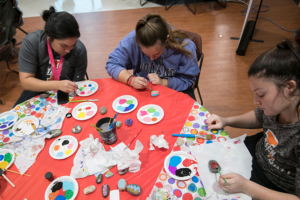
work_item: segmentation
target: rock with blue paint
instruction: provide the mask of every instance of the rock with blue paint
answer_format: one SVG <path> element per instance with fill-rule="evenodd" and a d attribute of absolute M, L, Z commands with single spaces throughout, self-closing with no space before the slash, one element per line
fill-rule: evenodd
<path fill-rule="evenodd" d="M 121 121 L 117 121 L 116 123 L 116 127 L 119 128 L 121 127 L 122 123 Z"/>
<path fill-rule="evenodd" d="M 110 189 L 108 185 L 106 184 L 105 183 L 102 187 L 102 196 L 105 198 L 107 198 L 109 194 Z"/>
<path fill-rule="evenodd" d="M 197 187 L 194 183 L 190 183 L 188 186 L 188 190 L 193 193 L 197 192 Z"/>
<path fill-rule="evenodd" d="M 96 183 L 99 184 L 101 183 L 103 178 L 103 174 L 99 174 L 96 179 Z"/>
<path fill-rule="evenodd" d="M 106 178 L 109 178 L 113 176 L 114 175 L 111 171 L 107 171 L 107 173 L 105 175 Z"/>
<path fill-rule="evenodd" d="M 159 92 L 157 91 L 151 91 L 151 96 L 154 97 L 158 96 L 159 94 Z"/>
<path fill-rule="evenodd" d="M 135 184 L 129 184 L 131 185 L 127 185 L 126 190 L 128 192 L 133 195 L 137 196 L 140 195 L 141 191 L 141 187 L 139 185 Z"/>
<path fill-rule="evenodd" d="M 86 195 L 91 193 L 95 191 L 96 189 L 97 188 L 93 185 L 89 186 L 84 189 L 84 194 Z"/>
<path fill-rule="evenodd" d="M 124 179 L 120 179 L 118 182 L 118 188 L 121 190 L 125 190 L 127 185 L 126 180 Z"/>
<path fill-rule="evenodd" d="M 126 119 L 125 122 L 125 123 L 127 126 L 131 126 L 133 122 L 133 120 L 129 118 L 130 119 Z"/>

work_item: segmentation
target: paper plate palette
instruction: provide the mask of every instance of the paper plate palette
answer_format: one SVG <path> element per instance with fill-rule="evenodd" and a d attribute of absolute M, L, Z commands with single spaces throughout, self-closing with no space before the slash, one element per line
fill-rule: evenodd
<path fill-rule="evenodd" d="M 73 154 L 76 150 L 78 146 L 78 142 L 76 138 L 72 136 L 68 135 L 57 138 L 55 141 L 53 141 L 49 149 L 49 153 L 52 158 L 57 159 L 63 159 L 67 158 Z"/>
<path fill-rule="evenodd" d="M 76 197 L 78 193 L 78 189 L 79 189 L 77 181 L 73 178 L 69 176 L 63 176 L 56 179 L 50 183 L 45 192 L 45 200 L 56 200 L 54 199 L 61 200 L 65 199 L 70 200 L 74 200 Z"/>
<path fill-rule="evenodd" d="M 115 99 L 112 105 L 113 109 L 117 112 L 122 113 L 127 113 L 131 112 L 137 108 L 138 102 L 136 98 L 130 95 L 124 95 Z"/>
<path fill-rule="evenodd" d="M 10 167 L 14 161 L 15 157 L 15 155 L 13 151 L 8 149 L 0 149 L 0 168 L 2 169 L 6 169 Z"/>
<path fill-rule="evenodd" d="M 92 81 L 85 81 L 83 82 L 79 84 L 78 83 L 78 88 L 80 88 L 76 90 L 76 94 L 79 96 L 89 96 L 95 93 L 98 89 L 98 84 L 96 82 Z"/>
<path fill-rule="evenodd" d="M 5 112 L 1 114 L 0 115 L 0 131 L 3 130 L 7 129 L 14 125 L 14 124 L 18 119 L 18 114 L 16 112 L 10 111 L 6 111 L 8 112 Z"/>
<path fill-rule="evenodd" d="M 164 166 L 165 170 L 169 176 L 177 180 L 187 180 L 191 178 L 195 175 L 197 171 L 198 165 L 194 157 L 187 153 L 182 151 L 177 151 L 172 153 L 167 156 L 164 162 Z"/>
<path fill-rule="evenodd" d="M 159 122 L 160 121 L 161 121 L 164 116 L 164 112 L 162 108 L 160 106 L 152 104 L 148 104 L 140 108 L 137 113 L 137 117 L 139 121 L 145 124 L 154 124 Z"/>
<path fill-rule="evenodd" d="M 29 117 L 25 117 L 21 119 L 15 123 L 12 130 L 13 130 L 13 134 L 17 136 L 21 137 L 25 135 L 29 135 L 34 132 L 34 128 L 32 126 L 32 122 L 37 129 L 39 125 L 39 120 L 35 117 L 31 116 Z"/>
<path fill-rule="evenodd" d="M 96 104 L 92 102 L 85 102 L 78 104 L 72 111 L 72 115 L 75 119 L 80 120 L 87 120 L 93 117 L 97 112 L 98 108 Z"/>

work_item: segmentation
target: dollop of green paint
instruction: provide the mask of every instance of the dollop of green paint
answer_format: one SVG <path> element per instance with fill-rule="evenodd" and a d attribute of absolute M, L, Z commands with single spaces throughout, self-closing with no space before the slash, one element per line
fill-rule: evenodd
<path fill-rule="evenodd" d="M 73 195 L 74 194 L 72 190 L 67 190 L 65 193 L 65 198 L 67 199 L 71 199 Z"/>
<path fill-rule="evenodd" d="M 10 163 L 12 159 L 12 155 L 10 153 L 6 153 L 4 157 L 4 161 L 8 161 L 6 162 Z"/>
<path fill-rule="evenodd" d="M 133 100 L 127 100 L 126 102 L 128 105 L 133 104 Z"/>
<path fill-rule="evenodd" d="M 157 110 L 153 108 L 150 108 L 146 110 L 148 111 L 147 112 L 149 113 L 153 113 Z"/>

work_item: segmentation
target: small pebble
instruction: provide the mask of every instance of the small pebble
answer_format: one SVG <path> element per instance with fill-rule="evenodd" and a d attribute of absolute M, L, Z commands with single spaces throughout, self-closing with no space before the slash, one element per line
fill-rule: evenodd
<path fill-rule="evenodd" d="M 42 93 L 41 95 L 40 93 L 40 98 L 43 99 L 47 98 L 51 95 L 48 93 Z"/>
<path fill-rule="evenodd" d="M 105 199 L 109 194 L 109 190 L 110 192 L 109 186 L 106 184 L 105 183 L 102 187 L 102 194 Z"/>
<path fill-rule="evenodd" d="M 118 170 L 119 174 L 122 175 L 126 173 L 127 172 L 127 168 L 126 168 L 122 170 Z"/>
<path fill-rule="evenodd" d="M 97 188 L 93 185 L 86 187 L 83 192 L 85 193 L 83 194 L 87 194 L 86 195 L 91 193 L 95 191 L 96 189 Z"/>
<path fill-rule="evenodd" d="M 66 116 L 67 118 L 71 118 L 72 116 L 72 114 L 71 113 L 67 113 Z"/>
<path fill-rule="evenodd" d="M 60 136 L 62 133 L 63 132 L 59 129 L 56 129 L 52 130 L 46 133 L 49 134 L 51 135 L 51 138 L 54 138 Z"/>
<path fill-rule="evenodd" d="M 69 95 L 69 97 L 75 97 L 76 94 L 73 92 L 72 91 Z"/>
<path fill-rule="evenodd" d="M 116 123 L 116 127 L 119 128 L 121 127 L 122 123 L 121 121 L 117 121 Z"/>
<path fill-rule="evenodd" d="M 26 100 L 25 105 L 29 110 L 31 107 L 31 105 L 29 101 L 27 101 Z"/>
<path fill-rule="evenodd" d="M 51 172 L 47 172 L 45 175 L 45 177 L 48 181 L 52 182 L 54 179 L 53 174 Z"/>
<path fill-rule="evenodd" d="M 127 185 L 126 180 L 124 179 L 120 179 L 118 182 L 118 188 L 121 190 L 125 190 Z"/>
<path fill-rule="evenodd" d="M 96 179 L 96 183 L 99 184 L 101 183 L 103 178 L 103 174 L 99 174 Z"/>
<path fill-rule="evenodd" d="M 180 138 L 176 140 L 176 144 L 179 146 L 182 146 L 180 145 L 184 144 L 184 140 Z"/>
<path fill-rule="evenodd" d="M 80 133 L 82 129 L 80 125 L 77 125 L 73 127 L 72 130 L 73 133 Z"/>
<path fill-rule="evenodd" d="M 105 113 L 106 115 L 107 109 L 106 107 L 105 107 L 101 107 L 100 110 L 100 114 L 104 115 Z"/>
<path fill-rule="evenodd" d="M 114 175 L 111 171 L 107 171 L 107 173 L 105 175 L 106 178 L 109 178 L 113 176 Z"/>
<path fill-rule="evenodd" d="M 126 119 L 125 122 L 126 125 L 131 126 L 133 122 L 133 120 L 129 118 L 130 119 Z"/>
<path fill-rule="evenodd" d="M 188 139 L 187 139 L 186 143 L 188 147 L 193 145 L 193 141 Z"/>
<path fill-rule="evenodd" d="M 128 192 L 133 195 L 138 196 L 141 192 L 141 187 L 139 185 L 135 184 L 131 184 L 126 187 L 127 192 Z"/>

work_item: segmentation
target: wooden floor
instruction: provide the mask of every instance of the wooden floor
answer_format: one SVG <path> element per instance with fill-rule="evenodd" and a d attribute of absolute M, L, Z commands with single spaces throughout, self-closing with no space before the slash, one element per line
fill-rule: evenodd
<path fill-rule="evenodd" d="M 205 56 L 200 78 L 199 84 L 205 107 L 212 113 L 220 115 L 225 117 L 242 114 L 256 108 L 253 102 L 253 95 L 248 85 L 247 76 L 247 70 L 254 60 L 263 52 L 273 47 L 284 38 L 294 40 L 293 33 L 284 31 L 268 21 L 259 18 L 254 35 L 254 39 L 264 40 L 264 43 L 256 43 L 252 42 L 249 44 L 246 56 L 239 56 L 235 53 L 238 43 L 236 40 L 230 40 L 230 37 L 239 37 L 243 25 L 244 19 L 240 12 L 246 8 L 246 5 L 233 3 L 227 3 L 226 10 L 214 2 L 206 3 L 196 4 L 197 12 L 195 16 L 183 5 L 174 6 L 167 11 L 162 7 L 92 13 L 78 14 L 74 15 L 79 22 L 81 34 L 81 39 L 88 51 L 88 72 L 90 79 L 106 78 L 109 77 L 105 69 L 105 65 L 109 54 L 117 46 L 119 41 L 131 31 L 133 30 L 138 19 L 149 13 L 157 13 L 163 15 L 170 24 L 177 28 L 197 33 L 202 36 L 203 44 L 203 51 Z M 287 29 L 294 30 L 300 26 L 300 8 L 296 6 L 292 0 L 264 0 L 263 4 L 270 7 L 270 11 L 260 14 L 261 17 L 268 17 Z M 17 74 L 9 71 L 6 66 L 6 62 L 2 61 L 0 64 L 0 98 L 5 104 L 0 106 L 0 113 L 11 109 L 22 91 Z M 32 32 L 39 29 L 43 29 L 44 23 L 41 17 L 25 18 L 25 24 L 21 27 L 28 32 Z M 232 137 L 245 133 L 254 134 L 260 130 L 246 130 L 227 128 L 226 129 Z M 16 38 L 19 43 L 25 35 L 21 31 L 17 31 Z M 11 68 L 18 70 L 18 64 L 12 64 Z M 260 2 L 255 0 L 254 5 Z"/>

